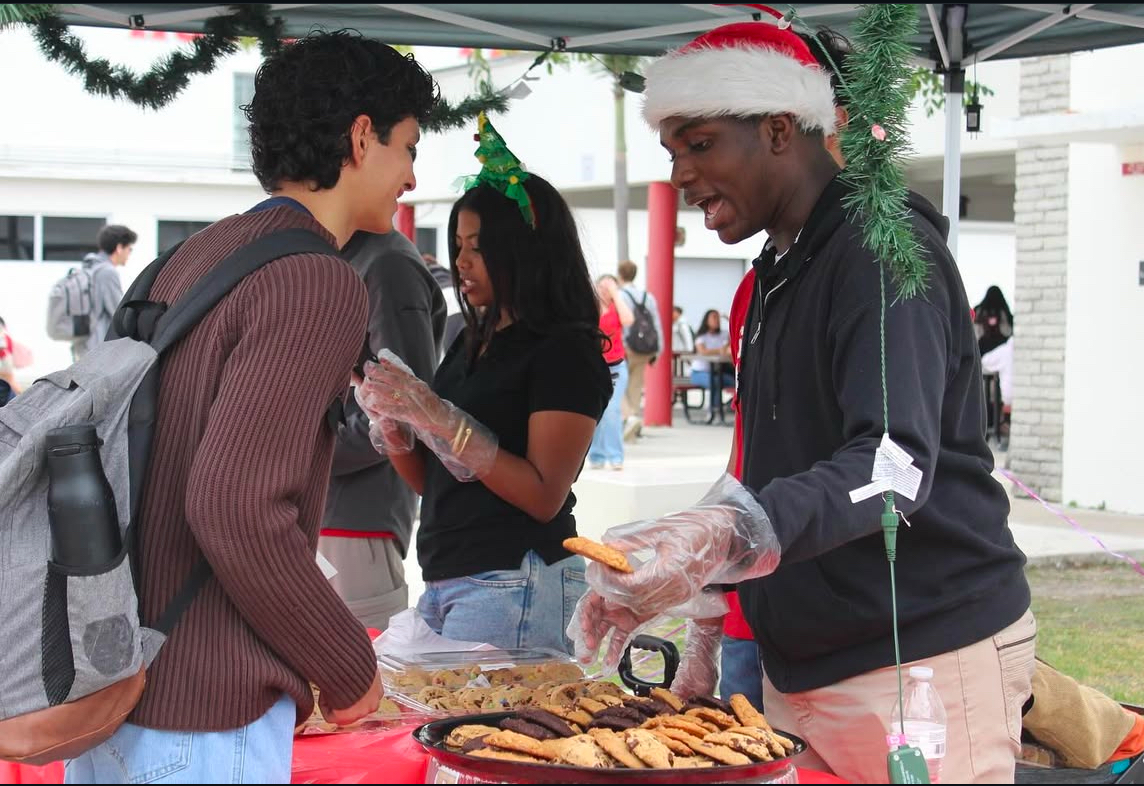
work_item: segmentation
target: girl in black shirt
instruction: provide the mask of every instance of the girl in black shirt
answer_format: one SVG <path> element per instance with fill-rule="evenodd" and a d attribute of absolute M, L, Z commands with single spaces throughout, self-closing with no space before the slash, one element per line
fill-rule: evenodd
<path fill-rule="evenodd" d="M 449 223 L 449 248 L 454 282 L 467 326 L 445 355 L 431 389 L 383 361 L 369 372 L 363 396 L 373 402 L 373 413 L 392 432 L 402 420 L 414 424 L 422 443 L 409 453 L 390 452 L 394 467 L 423 498 L 416 550 L 427 587 L 417 607 L 432 629 L 450 639 L 488 642 L 501 647 L 544 647 L 571 652 L 565 629 L 584 588 L 582 559 L 564 550 L 561 541 L 576 534 L 572 487 L 611 392 L 611 379 L 602 355 L 595 294 L 571 212 L 560 194 L 542 178 L 517 171 L 527 194 L 527 209 L 494 183 L 482 182 L 469 190 L 453 207 Z M 480 453 L 487 437 L 490 448 L 478 471 L 479 483 L 457 480 L 452 449 Z M 437 438 L 450 445 L 438 455 L 425 447 L 425 431 L 431 446 Z M 431 418 L 410 413 L 402 407 L 436 412 Z M 457 440 L 472 425 L 474 433 Z"/>

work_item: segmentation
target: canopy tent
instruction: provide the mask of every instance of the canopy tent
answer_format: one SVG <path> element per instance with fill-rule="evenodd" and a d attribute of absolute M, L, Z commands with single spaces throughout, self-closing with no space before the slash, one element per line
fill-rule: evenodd
<path fill-rule="evenodd" d="M 698 33 L 721 23 L 749 18 L 756 10 L 744 5 L 686 4 L 271 4 L 271 11 L 285 20 L 287 35 L 303 35 L 317 24 L 328 28 L 351 27 L 394 44 L 543 50 L 553 48 L 602 53 L 654 55 L 684 44 Z M 920 15 L 915 43 L 926 59 L 935 64 L 956 48 L 962 51 L 961 63 L 969 65 L 989 59 L 1039 56 L 1134 43 L 1144 41 L 1144 4 L 985 4 L 961 5 L 965 10 L 964 45 L 934 37 L 934 29 L 954 5 L 926 5 Z M 228 6 L 212 4 L 60 4 L 60 13 L 69 24 L 200 32 L 206 18 L 227 13 Z M 858 14 L 857 4 L 793 4 L 801 20 L 847 33 Z M 778 4 L 779 11 L 792 6 Z"/>
<path fill-rule="evenodd" d="M 774 24 L 775 19 L 746 4 L 530 4 L 270 4 L 269 11 L 284 20 L 284 35 L 301 36 L 318 26 L 326 29 L 353 28 L 391 44 L 521 50 L 579 51 L 606 54 L 657 55 L 684 44 L 696 35 L 724 23 L 755 18 Z M 960 186 L 962 103 L 966 68 L 987 60 L 1051 55 L 1144 42 L 1144 4 L 920 4 L 915 39 L 919 63 L 945 75 L 946 141 L 942 209 L 950 221 L 949 246 L 957 257 Z M 231 6 L 196 4 L 77 4 L 56 6 L 64 21 L 72 25 L 201 32 L 207 19 L 231 13 Z M 794 8 L 804 25 L 828 27 L 848 37 L 861 9 L 857 4 L 780 4 L 778 10 Z M 667 267 L 673 266 L 673 225 L 658 240 L 653 230 L 650 246 L 659 248 Z M 670 424 L 670 376 L 661 380 L 667 392 L 657 404 Z M 674 226 L 674 201 L 665 193 L 653 201 L 671 206 L 671 222 Z M 671 269 L 659 271 L 657 279 L 666 283 L 670 303 Z"/>

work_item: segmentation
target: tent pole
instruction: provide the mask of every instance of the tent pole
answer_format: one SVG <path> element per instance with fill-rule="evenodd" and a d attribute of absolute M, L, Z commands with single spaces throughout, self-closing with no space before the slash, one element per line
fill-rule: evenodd
<path fill-rule="evenodd" d="M 947 244 L 952 256 L 957 259 L 960 207 L 962 104 L 964 90 L 965 72 L 963 68 L 954 68 L 945 74 L 945 108 L 946 112 L 944 169 L 943 178 L 943 196 L 942 209 L 949 221 L 949 232 Z"/>

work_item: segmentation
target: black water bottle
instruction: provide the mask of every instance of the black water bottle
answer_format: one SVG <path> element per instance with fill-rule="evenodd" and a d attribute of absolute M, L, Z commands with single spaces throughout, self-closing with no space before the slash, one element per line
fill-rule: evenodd
<path fill-rule="evenodd" d="M 104 471 L 99 452 L 102 441 L 98 439 L 94 424 L 81 424 L 49 430 L 45 439 L 49 480 L 48 507 L 52 544 L 52 561 L 63 566 L 74 568 L 93 568 L 108 564 L 118 556 L 122 547 L 115 497 Z"/>

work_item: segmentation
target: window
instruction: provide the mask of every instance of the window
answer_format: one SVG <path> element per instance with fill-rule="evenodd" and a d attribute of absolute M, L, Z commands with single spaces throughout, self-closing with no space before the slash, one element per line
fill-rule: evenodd
<path fill-rule="evenodd" d="M 157 247 L 160 255 L 171 247 L 210 225 L 211 222 L 200 221 L 158 220 L 157 225 Z"/>
<path fill-rule="evenodd" d="M 30 260 L 35 259 L 34 216 L 26 216 L 4 215 L 0 217 L 0 259 L 13 260 Z"/>
<path fill-rule="evenodd" d="M 42 239 L 42 260 L 49 261 L 80 262 L 86 254 L 96 251 L 97 234 L 107 223 L 105 218 L 81 218 L 44 216 L 43 220 Z"/>
<path fill-rule="evenodd" d="M 249 73 L 234 73 L 234 83 L 232 116 L 233 122 L 232 169 L 249 171 L 251 167 L 251 152 L 248 122 L 242 107 L 250 103 L 254 95 L 254 75 Z"/>

